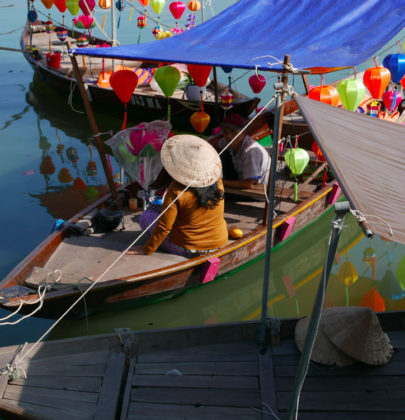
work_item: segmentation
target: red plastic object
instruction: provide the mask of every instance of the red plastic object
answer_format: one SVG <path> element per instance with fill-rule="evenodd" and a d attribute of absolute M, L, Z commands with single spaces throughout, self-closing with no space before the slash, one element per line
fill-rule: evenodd
<path fill-rule="evenodd" d="M 283 241 L 289 237 L 291 233 L 295 223 L 296 219 L 294 216 L 291 216 L 285 221 L 281 227 L 280 232 L 278 236 L 280 241 Z"/>
<path fill-rule="evenodd" d="M 48 53 L 46 54 L 46 58 L 47 66 L 50 67 L 57 69 L 61 68 L 60 67 L 61 61 L 61 55 L 59 52 L 56 52 L 52 53 Z"/>

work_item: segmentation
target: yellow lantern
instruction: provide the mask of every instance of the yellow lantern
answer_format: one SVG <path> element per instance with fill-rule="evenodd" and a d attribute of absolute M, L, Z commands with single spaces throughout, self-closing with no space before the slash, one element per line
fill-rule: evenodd
<path fill-rule="evenodd" d="M 337 274 L 338 279 L 341 283 L 345 285 L 345 294 L 346 306 L 349 306 L 349 290 L 348 288 L 358 280 L 358 274 L 353 264 L 349 261 L 345 261 L 341 267 L 340 268 Z"/>

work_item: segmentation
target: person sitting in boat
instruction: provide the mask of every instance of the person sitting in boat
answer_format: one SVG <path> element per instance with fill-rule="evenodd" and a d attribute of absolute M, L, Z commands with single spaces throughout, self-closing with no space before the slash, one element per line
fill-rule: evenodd
<path fill-rule="evenodd" d="M 173 179 L 165 195 L 161 211 L 161 216 L 155 225 L 152 233 L 145 245 L 131 248 L 127 254 L 151 254 L 156 251 L 158 247 L 170 253 L 188 257 L 196 256 L 210 252 L 227 244 L 228 240 L 228 234 L 226 222 L 224 218 L 224 192 L 221 178 L 222 170 L 221 161 L 215 149 L 204 140 L 192 135 L 177 135 L 166 140 L 161 150 L 161 157 L 164 168 Z M 140 223 L 143 230 L 147 229 L 160 214 L 156 211 L 147 209 L 141 216 Z M 183 192 L 186 186 L 190 187 Z"/>
<path fill-rule="evenodd" d="M 218 150 L 222 150 L 227 144 L 231 143 L 228 148 L 221 156 L 222 163 L 224 168 L 223 181 L 225 187 L 246 188 L 251 188 L 255 184 L 267 184 L 271 159 L 266 149 L 247 135 L 242 133 L 237 136 L 246 123 L 243 117 L 238 114 L 228 114 L 219 126 L 223 129 L 214 136 L 211 136 L 206 140 Z"/>

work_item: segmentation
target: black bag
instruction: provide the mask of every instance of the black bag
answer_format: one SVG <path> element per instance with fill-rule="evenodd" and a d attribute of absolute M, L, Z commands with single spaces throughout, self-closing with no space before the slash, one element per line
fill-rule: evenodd
<path fill-rule="evenodd" d="M 103 233 L 110 232 L 117 228 L 122 221 L 123 223 L 123 216 L 122 211 L 118 210 L 111 210 L 107 208 L 103 208 L 97 212 L 91 219 L 92 223 L 92 228 L 94 229 L 94 233 Z M 124 226 L 121 228 L 124 229 Z"/>

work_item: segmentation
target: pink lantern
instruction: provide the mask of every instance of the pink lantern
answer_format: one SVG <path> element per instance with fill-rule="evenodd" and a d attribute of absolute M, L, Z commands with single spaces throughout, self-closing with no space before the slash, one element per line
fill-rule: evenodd
<path fill-rule="evenodd" d="M 249 80 L 249 84 L 254 93 L 260 93 L 266 84 L 266 80 L 264 76 L 257 74 L 250 76 Z"/>
<path fill-rule="evenodd" d="M 394 91 L 387 91 L 383 93 L 382 97 L 385 107 L 386 105 L 387 110 L 392 111 L 396 109 L 401 102 L 402 101 L 402 97 L 400 93 L 396 90 Z"/>
<path fill-rule="evenodd" d="M 171 3 L 170 2 L 169 9 L 175 19 L 178 20 L 181 18 L 184 12 L 186 7 L 185 4 L 180 1 L 175 1 Z"/>
<path fill-rule="evenodd" d="M 95 0 L 79 0 L 79 6 L 82 11 L 84 15 L 86 15 L 90 16 L 91 14 L 91 13 L 95 7 Z M 86 6 L 87 4 L 87 8 Z"/>

